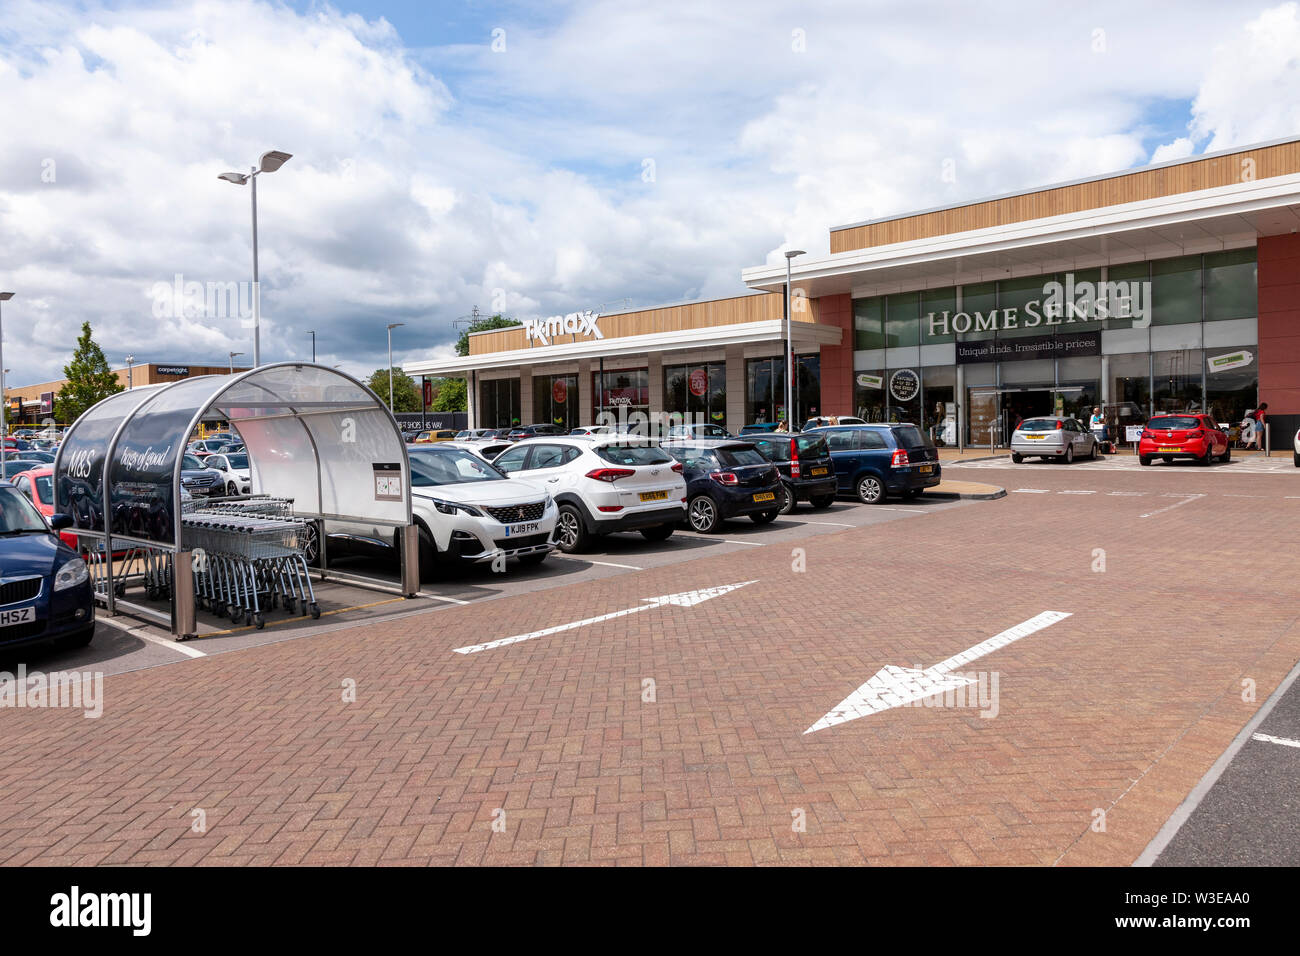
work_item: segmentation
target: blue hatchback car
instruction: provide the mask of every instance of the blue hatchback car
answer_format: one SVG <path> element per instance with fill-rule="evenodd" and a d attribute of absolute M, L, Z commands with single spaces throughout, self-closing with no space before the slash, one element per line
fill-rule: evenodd
<path fill-rule="evenodd" d="M 57 531 L 72 524 L 70 516 L 55 514 L 48 523 L 31 502 L 8 481 L 0 481 L 0 653 L 27 646 L 50 643 L 62 648 L 83 647 L 92 640 L 95 624 L 93 593 L 89 570 L 84 560 L 59 540 Z"/>
<path fill-rule="evenodd" d="M 694 531 L 713 534 L 729 518 L 747 515 L 756 523 L 763 524 L 775 520 L 779 513 L 782 491 L 778 468 L 760 454 L 753 444 L 734 440 L 695 440 L 663 441 L 661 448 L 682 463 L 687 487 L 687 520 Z"/>
<path fill-rule="evenodd" d="M 940 483 L 941 471 L 937 448 L 921 430 L 912 424 L 889 423 L 822 427 L 809 430 L 806 434 L 824 434 L 834 463 L 839 493 L 853 494 L 864 503 L 877 504 L 885 502 L 890 495 L 911 498 Z"/>

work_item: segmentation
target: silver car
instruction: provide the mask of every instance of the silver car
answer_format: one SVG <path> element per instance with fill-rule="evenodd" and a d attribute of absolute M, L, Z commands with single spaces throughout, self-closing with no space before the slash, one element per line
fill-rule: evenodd
<path fill-rule="evenodd" d="M 1027 457 L 1056 458 L 1071 464 L 1077 457 L 1095 460 L 1098 456 L 1098 446 L 1096 437 L 1076 419 L 1052 417 L 1029 417 L 1018 424 L 1011 441 L 1012 461 L 1019 464 Z"/>

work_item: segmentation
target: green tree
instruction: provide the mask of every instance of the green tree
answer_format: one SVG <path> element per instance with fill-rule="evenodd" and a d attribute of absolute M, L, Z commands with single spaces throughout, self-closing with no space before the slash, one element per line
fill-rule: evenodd
<path fill-rule="evenodd" d="M 456 346 L 456 351 L 459 356 L 467 356 L 469 352 L 469 334 L 472 333 L 494 329 L 514 327 L 522 324 L 519 320 L 506 317 L 499 313 L 494 315 L 474 320 L 468 326 L 460 332 Z"/>
<path fill-rule="evenodd" d="M 435 393 L 431 408 L 435 412 L 450 412 L 467 411 L 467 384 L 465 379 L 455 378 L 440 378 L 431 380 L 431 384 Z"/>
<path fill-rule="evenodd" d="M 64 375 L 67 381 L 57 394 L 55 402 L 55 417 L 60 423 L 71 424 L 88 409 L 104 398 L 124 390 L 116 375 L 111 369 L 101 348 L 93 339 L 90 322 L 84 322 L 71 362 L 64 367 Z"/>
<path fill-rule="evenodd" d="M 393 367 L 392 372 L 393 412 L 420 412 L 422 404 L 420 392 L 414 380 L 399 368 Z M 387 405 L 389 398 L 389 368 L 379 368 L 366 381 L 367 386 Z"/>

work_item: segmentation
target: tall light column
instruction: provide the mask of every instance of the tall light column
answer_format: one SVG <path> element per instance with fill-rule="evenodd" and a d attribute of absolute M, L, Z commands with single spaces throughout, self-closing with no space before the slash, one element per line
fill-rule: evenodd
<path fill-rule="evenodd" d="M 240 352 L 233 352 L 233 351 L 229 353 L 229 370 L 231 375 L 233 375 L 233 359 L 236 357 L 241 356 L 246 353 Z"/>
<path fill-rule="evenodd" d="M 7 400 L 4 393 L 3 380 L 3 372 L 0 371 L 0 460 L 3 460 L 3 439 L 7 437 L 8 432 L 6 423 L 7 407 Z M 0 370 L 3 369 L 3 330 L 2 315 L 0 315 Z M 0 302 L 7 301 L 13 298 L 14 292 L 0 292 Z"/>
<path fill-rule="evenodd" d="M 128 355 L 125 359 L 128 366 L 128 382 L 127 389 L 131 390 L 133 386 L 133 369 L 134 355 Z"/>
<path fill-rule="evenodd" d="M 257 207 L 256 176 L 277 171 L 292 155 L 275 149 L 262 154 L 258 166 L 250 168 L 250 173 L 246 174 L 232 172 L 220 173 L 218 178 L 238 185 L 251 184 L 253 271 L 253 288 L 252 292 L 253 310 L 253 367 L 260 367 L 260 296 L 258 250 Z"/>
<path fill-rule="evenodd" d="M 794 372 L 792 338 L 792 311 L 791 274 L 792 258 L 805 254 L 804 250 L 788 250 L 784 253 L 787 260 L 787 281 L 785 287 L 785 406 L 787 431 L 794 431 L 794 409 L 792 403 L 792 384 Z"/>
<path fill-rule="evenodd" d="M 390 383 L 390 413 L 394 411 L 393 384 L 392 341 L 392 330 L 397 327 L 401 327 L 405 323 L 393 323 L 387 325 L 388 341 L 388 371 Z"/>

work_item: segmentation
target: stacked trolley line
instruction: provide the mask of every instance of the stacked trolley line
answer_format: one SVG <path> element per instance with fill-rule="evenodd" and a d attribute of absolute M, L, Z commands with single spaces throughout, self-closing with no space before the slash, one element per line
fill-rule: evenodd
<path fill-rule="evenodd" d="M 319 618 L 321 612 L 316 601 L 307 563 L 301 547 L 308 534 L 306 521 L 292 517 L 292 499 L 261 497 L 199 503 L 182 516 L 182 535 L 186 549 L 192 551 L 195 593 L 199 606 L 239 624 L 246 620 L 260 629 L 265 623 L 265 613 L 281 605 L 291 614 L 299 612 Z"/>

